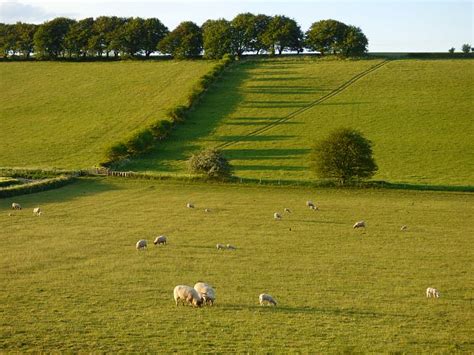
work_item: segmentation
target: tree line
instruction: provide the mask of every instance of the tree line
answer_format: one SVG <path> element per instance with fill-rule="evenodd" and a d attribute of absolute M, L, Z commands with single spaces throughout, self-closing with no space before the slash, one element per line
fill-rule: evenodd
<path fill-rule="evenodd" d="M 260 14 L 242 13 L 230 21 L 224 19 L 208 20 L 201 26 L 189 21 L 182 22 L 171 32 L 158 18 L 151 18 L 103 16 L 96 18 L 86 18 L 78 21 L 63 17 L 59 17 L 39 25 L 25 23 L 7 24 L 0 23 L 0 57 L 11 57 L 47 59 L 70 58 L 103 58 L 148 57 L 153 54 L 168 55 L 178 59 L 191 58 L 202 55 L 206 58 L 213 59 L 221 58 L 225 54 L 240 56 L 244 54 L 281 54 L 286 51 L 300 53 L 306 50 L 319 52 L 321 55 L 330 54 L 345 56 L 361 56 L 367 51 L 368 41 L 360 28 L 331 19 L 314 22 L 307 32 L 303 32 L 296 21 L 283 15 L 269 16 Z"/>

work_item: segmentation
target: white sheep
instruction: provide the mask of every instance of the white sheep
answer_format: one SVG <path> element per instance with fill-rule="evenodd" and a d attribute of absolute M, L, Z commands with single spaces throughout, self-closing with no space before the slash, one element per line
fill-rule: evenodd
<path fill-rule="evenodd" d="M 400 228 L 401 231 L 405 231 L 409 228 L 405 225 L 404 225 Z"/>
<path fill-rule="evenodd" d="M 194 204 L 192 203 L 187 203 L 186 207 L 189 208 L 194 208 Z"/>
<path fill-rule="evenodd" d="M 20 204 L 18 203 L 12 203 L 11 208 L 14 210 L 21 210 L 22 208 Z"/>
<path fill-rule="evenodd" d="M 203 302 L 203 301 L 198 292 L 193 288 L 189 286 L 183 285 L 179 285 L 174 288 L 173 294 L 176 305 L 177 307 L 180 300 L 184 306 L 184 302 L 185 303 L 195 306 L 193 307 L 201 307 Z"/>
<path fill-rule="evenodd" d="M 433 297 L 434 298 L 438 298 L 440 297 L 440 293 L 439 292 L 436 288 L 428 287 L 426 290 L 426 297 L 429 298 Z"/>
<path fill-rule="evenodd" d="M 282 218 L 280 213 L 276 212 L 274 214 L 274 219 L 277 220 L 281 220 L 281 218 Z"/>
<path fill-rule="evenodd" d="M 268 294 L 263 293 L 259 295 L 259 302 L 261 306 L 265 304 L 273 304 L 275 307 L 277 304 L 277 303 L 272 296 Z"/>
<path fill-rule="evenodd" d="M 139 240 L 136 244 L 136 249 L 139 250 L 145 250 L 147 247 L 147 241 L 142 239 L 143 240 Z"/>
<path fill-rule="evenodd" d="M 235 246 L 228 244 L 227 243 L 226 248 L 229 250 L 236 250 L 237 248 Z"/>
<path fill-rule="evenodd" d="M 167 237 L 163 235 L 159 236 L 157 236 L 154 241 L 153 243 L 156 245 L 166 244 L 167 242 Z"/>
<path fill-rule="evenodd" d="M 198 281 L 194 286 L 194 288 L 198 293 L 202 299 L 203 300 L 203 304 L 207 305 L 208 304 L 212 306 L 214 303 L 216 297 L 214 288 L 206 283 Z"/>
<path fill-rule="evenodd" d="M 205 207 L 204 212 L 208 213 L 211 212 L 210 209 L 206 208 Z"/>
<path fill-rule="evenodd" d="M 312 209 L 314 209 L 316 207 L 314 203 L 312 201 L 308 200 L 307 202 L 306 200 L 306 206 Z"/>
<path fill-rule="evenodd" d="M 284 212 L 289 213 L 291 213 L 291 210 L 288 208 L 284 208 Z"/>
<path fill-rule="evenodd" d="M 227 247 L 225 245 L 221 244 L 216 244 L 217 251 L 218 250 L 223 250 Z"/>
<path fill-rule="evenodd" d="M 361 220 L 362 221 L 357 221 L 353 226 L 354 229 L 359 228 L 363 228 L 361 227 L 365 228 L 366 226 L 365 221 Z"/>
<path fill-rule="evenodd" d="M 39 216 L 43 213 L 42 212 L 40 208 L 41 207 L 37 207 L 33 209 L 33 214 L 37 216 Z"/>

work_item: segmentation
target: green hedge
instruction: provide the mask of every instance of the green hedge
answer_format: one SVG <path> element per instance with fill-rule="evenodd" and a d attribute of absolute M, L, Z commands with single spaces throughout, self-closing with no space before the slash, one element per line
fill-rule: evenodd
<path fill-rule="evenodd" d="M 118 142 L 107 148 L 105 155 L 107 161 L 99 164 L 103 166 L 108 167 L 121 161 L 144 153 L 150 150 L 156 141 L 160 141 L 165 139 L 169 136 L 176 125 L 185 121 L 188 113 L 200 100 L 205 91 L 209 88 L 233 60 L 232 56 L 226 55 L 211 69 L 210 72 L 201 77 L 197 83 L 191 90 L 186 99 L 186 105 L 177 105 L 169 109 L 166 113 L 167 120 L 160 120 L 137 132 L 125 141 Z"/>
<path fill-rule="evenodd" d="M 35 193 L 52 189 L 64 186 L 76 180 L 75 176 L 69 175 L 62 175 L 57 177 L 43 180 L 20 185 L 12 186 L 0 189 L 0 198 L 5 198 L 25 194 Z"/>

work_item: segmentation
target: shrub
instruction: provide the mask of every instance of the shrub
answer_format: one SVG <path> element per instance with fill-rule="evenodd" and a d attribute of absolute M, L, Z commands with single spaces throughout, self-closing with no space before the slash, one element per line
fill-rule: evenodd
<path fill-rule="evenodd" d="M 165 139 L 171 132 L 173 125 L 171 121 L 165 120 L 160 120 L 150 126 L 150 130 L 154 138 L 161 140 Z"/>
<path fill-rule="evenodd" d="M 166 115 L 174 122 L 182 122 L 185 120 L 186 116 L 187 107 L 182 105 L 180 105 L 172 108 L 167 111 Z"/>
<path fill-rule="evenodd" d="M 188 161 L 188 166 L 191 173 L 205 175 L 210 178 L 227 178 L 231 176 L 232 172 L 232 168 L 227 159 L 223 156 L 221 151 L 214 149 L 209 149 L 198 152 L 197 154 L 192 155 Z"/>
<path fill-rule="evenodd" d="M 131 155 L 134 155 L 142 153 L 150 149 L 153 144 L 154 139 L 150 129 L 146 129 L 138 132 L 129 139 L 126 144 L 128 153 Z"/>
<path fill-rule="evenodd" d="M 353 179 L 363 179 L 372 177 L 378 169 L 376 164 L 372 156 L 371 142 L 364 137 L 359 131 L 347 128 L 341 128 L 332 132 L 329 137 L 317 143 L 314 147 L 311 156 L 312 162 L 317 174 L 323 178 L 337 179 L 342 186 Z"/>
<path fill-rule="evenodd" d="M 111 161 L 115 161 L 123 159 L 127 157 L 128 155 L 128 151 L 127 147 L 124 143 L 120 142 L 119 142 L 107 148 L 106 155 L 107 159 Z"/>

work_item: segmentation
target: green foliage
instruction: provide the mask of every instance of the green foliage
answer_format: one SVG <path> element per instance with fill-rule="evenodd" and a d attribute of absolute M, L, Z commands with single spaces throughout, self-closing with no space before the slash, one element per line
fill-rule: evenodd
<path fill-rule="evenodd" d="M 0 176 L 0 188 L 2 188 L 10 186 L 17 185 L 22 183 L 23 182 L 15 178 L 9 177 L 4 177 Z"/>
<path fill-rule="evenodd" d="M 262 39 L 263 43 L 272 55 L 276 53 L 281 54 L 284 50 L 289 49 L 295 50 L 298 52 L 302 51 L 303 47 L 303 34 L 298 24 L 294 20 L 284 16 L 275 16 L 271 18 L 265 31 L 262 35 Z"/>
<path fill-rule="evenodd" d="M 188 109 L 188 106 L 180 105 L 173 107 L 166 112 L 166 116 L 170 118 L 173 122 L 179 123 L 180 122 L 184 122 L 186 118 L 186 113 Z M 189 93 L 188 95 L 188 101 L 189 99 Z"/>
<path fill-rule="evenodd" d="M 343 46 L 344 37 L 347 27 L 344 23 L 335 20 L 330 19 L 326 20 L 323 20 L 313 23 L 306 34 L 306 45 L 312 50 L 318 51 L 323 55 L 329 53 L 335 54 L 340 53 Z"/>
<path fill-rule="evenodd" d="M 194 154 L 189 158 L 188 163 L 188 168 L 191 173 L 205 175 L 210 178 L 229 178 L 232 174 L 232 168 L 227 159 L 223 155 L 221 151 L 214 149 L 207 149 Z"/>
<path fill-rule="evenodd" d="M 109 161 L 118 161 L 127 158 L 129 153 L 128 149 L 126 144 L 122 142 L 118 142 L 110 146 L 106 151 L 106 156 Z"/>
<path fill-rule="evenodd" d="M 223 19 L 217 20 L 209 20 L 205 22 L 202 26 L 203 47 L 204 53 L 204 57 L 210 59 L 218 59 L 222 58 L 226 54 L 232 53 L 231 52 L 232 29 L 230 24 L 227 20 Z"/>
<path fill-rule="evenodd" d="M 455 48 L 453 47 L 452 47 L 447 51 L 451 54 L 453 54 L 455 52 Z"/>
<path fill-rule="evenodd" d="M 238 56 L 241 56 L 244 52 L 248 52 L 254 50 L 253 45 L 259 32 L 257 31 L 258 29 L 256 25 L 256 16 L 250 13 L 241 13 L 234 17 L 234 18 L 231 22 L 231 42 L 232 52 Z M 261 28 L 263 34 L 265 28 Z"/>
<path fill-rule="evenodd" d="M 161 53 L 170 54 L 177 59 L 181 59 L 197 57 L 201 52 L 203 44 L 202 41 L 202 33 L 200 27 L 190 21 L 186 21 L 179 24 L 178 27 L 166 35 L 159 43 L 157 48 Z"/>
<path fill-rule="evenodd" d="M 162 24 L 160 20 L 156 18 L 146 18 L 143 23 L 144 33 L 144 37 L 142 40 L 142 48 L 148 58 L 152 52 L 156 52 L 158 44 L 169 32 L 168 28 L 163 24 Z"/>
<path fill-rule="evenodd" d="M 93 32 L 94 18 L 87 18 L 76 22 L 71 25 L 65 38 L 65 47 L 69 53 L 70 57 L 72 53 L 77 57 L 83 56 L 84 58 L 87 54 L 89 49 L 89 41 Z"/>
<path fill-rule="evenodd" d="M 342 185 L 354 180 L 358 180 L 370 178 L 374 175 L 378 168 L 372 156 L 372 151 L 371 142 L 364 137 L 359 131 L 347 128 L 341 128 L 332 132 L 327 138 L 316 143 L 313 149 L 311 159 L 314 164 L 316 173 L 322 178 L 336 179 Z"/>
<path fill-rule="evenodd" d="M 463 44 L 462 47 L 462 52 L 466 54 L 468 54 L 471 50 L 471 45 L 469 44 Z"/>
<path fill-rule="evenodd" d="M 169 133 L 170 134 L 173 127 L 173 123 L 171 121 L 165 120 L 160 120 L 150 126 L 150 130 L 154 138 L 159 139 L 157 140 L 162 140 L 168 137 Z"/>
<path fill-rule="evenodd" d="M 58 17 L 39 26 L 34 36 L 35 52 L 39 58 L 57 58 L 65 55 L 67 49 L 66 40 L 67 35 L 70 28 L 76 21 L 62 17 Z"/>
<path fill-rule="evenodd" d="M 57 190 L 0 200 L 0 272 L 3 291 L 0 295 L 2 337 L 0 341 L 3 353 L 43 352 L 180 353 L 340 353 L 344 352 L 371 353 L 473 353 L 472 278 L 469 266 L 474 258 L 472 244 L 472 194 L 383 190 L 344 190 L 182 183 L 105 178 L 99 179 L 87 178 Z M 193 286 L 197 280 L 207 281 L 217 289 L 216 306 L 199 309 L 174 305 L 172 288 L 181 283 Z M 258 296 L 262 291 L 272 294 L 278 302 L 277 308 L 258 306 Z M 151 244 L 153 237 L 162 233 L 168 236 L 168 245 L 161 249 Z M 426 299 L 424 292 L 431 285 L 441 291 L 441 299 Z M 234 252 L 216 251 L 216 243 L 232 244 L 239 248 Z M 288 206 L 293 213 L 284 215 L 281 221 L 273 221 L 272 214 Z M 148 251 L 136 252 L 134 243 L 143 238 L 149 241 Z M 359 218 L 367 220 L 366 231 L 352 230 L 352 224 Z M 304 205 L 307 199 L 317 199 L 320 211 L 315 213 Z M 11 211 L 11 202 L 21 203 L 23 211 Z M 40 217 L 33 216 L 31 209 L 38 206 L 44 211 Z M 195 202 L 195 210 L 185 209 L 187 201 Z M 399 231 L 402 224 L 409 226 L 406 232 Z"/>
<path fill-rule="evenodd" d="M 61 175 L 57 177 L 30 182 L 18 185 L 8 186 L 9 187 L 0 188 L 0 198 L 4 198 L 27 194 L 31 194 L 58 188 L 66 185 L 75 181 L 75 177 L 71 175 Z"/>

